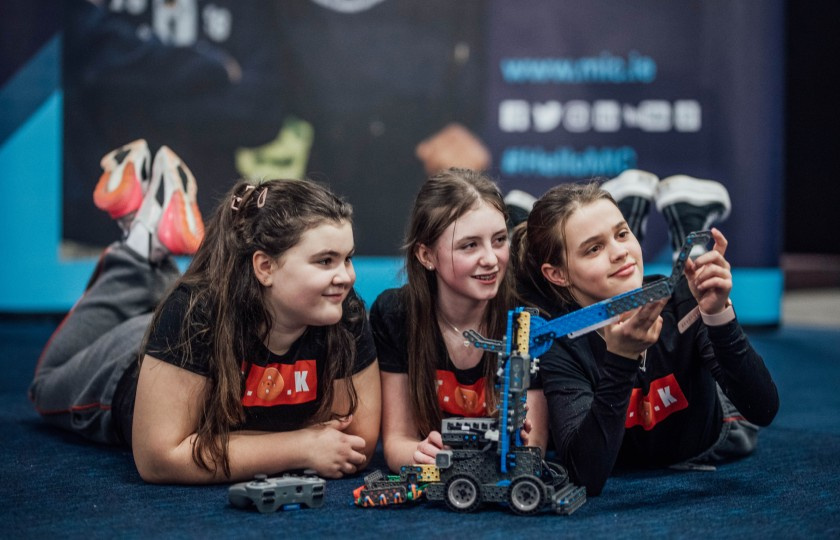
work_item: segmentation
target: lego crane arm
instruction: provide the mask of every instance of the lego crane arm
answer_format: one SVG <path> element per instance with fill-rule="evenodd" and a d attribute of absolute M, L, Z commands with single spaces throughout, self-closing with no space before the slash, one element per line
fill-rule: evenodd
<path fill-rule="evenodd" d="M 617 321 L 621 314 L 647 304 L 670 296 L 684 270 L 685 264 L 693 247 L 707 245 L 712 239 L 710 231 L 690 232 L 677 256 L 670 276 L 661 278 L 638 288 L 547 321 L 533 312 L 530 318 L 530 328 L 529 353 L 531 357 L 538 357 L 549 349 L 554 339 L 566 335 L 574 337 L 584 334 Z M 511 327 L 505 340 L 493 340 L 484 337 L 474 330 L 464 331 L 464 337 L 476 347 L 499 353 L 510 354 Z"/>
<path fill-rule="evenodd" d="M 691 251 L 695 245 L 706 245 L 711 239 L 711 233 L 707 231 L 689 233 L 674 263 L 671 274 L 638 288 L 547 321 L 539 317 L 536 309 L 519 307 L 509 311 L 506 335 L 502 341 L 487 339 L 474 330 L 464 331 L 463 336 L 476 347 L 497 353 L 499 358 L 497 389 L 499 393 L 499 452 L 501 459 L 500 470 L 505 473 L 512 464 L 507 463 L 511 448 L 520 446 L 519 429 L 525 421 L 525 397 L 530 379 L 530 372 L 536 369 L 537 358 L 549 349 L 554 339 L 565 335 L 572 336 L 581 335 L 616 321 L 621 314 L 658 300 L 671 296 Z"/>
<path fill-rule="evenodd" d="M 565 335 L 576 337 L 617 321 L 621 314 L 647 304 L 670 296 L 684 270 L 685 264 L 693 247 L 707 245 L 711 240 L 711 234 L 708 230 L 690 233 L 677 256 L 670 276 L 661 278 L 641 287 L 588 306 L 551 320 L 547 321 L 537 316 L 532 316 L 531 321 L 530 355 L 536 358 L 549 349 L 554 339 Z"/>

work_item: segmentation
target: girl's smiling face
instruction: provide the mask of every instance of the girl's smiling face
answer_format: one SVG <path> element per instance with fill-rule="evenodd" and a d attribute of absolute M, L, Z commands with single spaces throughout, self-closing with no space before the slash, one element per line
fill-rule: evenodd
<path fill-rule="evenodd" d="M 272 266 L 270 274 L 270 285 L 264 289 L 274 320 L 274 330 L 278 330 L 278 326 L 287 331 L 292 331 L 308 326 L 324 326 L 338 323 L 342 316 L 342 303 L 353 286 L 356 277 L 352 262 L 354 243 L 352 227 L 349 222 L 336 223 L 327 221 L 304 232 L 299 242 L 280 256 Z"/>
<path fill-rule="evenodd" d="M 507 229 L 504 215 L 495 208 L 481 200 L 477 206 L 467 212 L 448 226 L 431 247 L 421 246 L 417 255 L 427 268 L 430 263 L 435 270 L 440 300 L 455 299 L 474 301 L 486 301 L 495 297 L 507 269 L 509 257 L 509 245 Z"/>
<path fill-rule="evenodd" d="M 640 244 L 631 231 L 617 206 L 609 200 L 602 199 L 581 207 L 568 217 L 565 228 L 567 264 L 565 271 L 555 271 L 556 284 L 568 287 L 573 296 L 582 307 L 640 287 L 643 279 L 643 262 Z"/>

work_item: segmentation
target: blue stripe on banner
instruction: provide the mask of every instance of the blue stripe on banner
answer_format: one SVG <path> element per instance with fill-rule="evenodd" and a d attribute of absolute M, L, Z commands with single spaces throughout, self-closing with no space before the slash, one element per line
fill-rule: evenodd
<path fill-rule="evenodd" d="M 9 137 L 34 114 L 36 110 L 60 88 L 61 50 L 61 34 L 59 33 L 45 44 L 38 53 L 15 74 L 0 90 L 0 111 L 4 111 L 0 118 L 0 146 L 4 145 Z"/>

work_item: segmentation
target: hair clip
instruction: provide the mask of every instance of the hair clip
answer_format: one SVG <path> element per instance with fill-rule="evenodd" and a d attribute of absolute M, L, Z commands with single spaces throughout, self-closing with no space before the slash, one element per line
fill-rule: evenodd
<path fill-rule="evenodd" d="M 238 196 L 234 195 L 232 199 L 231 209 L 235 211 L 239 211 L 241 204 L 243 200 L 250 192 L 250 191 L 255 189 L 255 186 L 249 184 L 245 187 L 245 191 L 242 196 Z"/>
<path fill-rule="evenodd" d="M 268 188 L 264 187 L 258 198 L 257 202 L 257 206 L 258 208 L 262 208 L 265 204 L 267 195 Z"/>

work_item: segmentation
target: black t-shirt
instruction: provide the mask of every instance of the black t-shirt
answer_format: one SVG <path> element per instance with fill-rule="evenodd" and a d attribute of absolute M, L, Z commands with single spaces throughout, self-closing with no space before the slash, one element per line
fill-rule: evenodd
<path fill-rule="evenodd" d="M 284 355 L 272 354 L 256 336 L 247 353 L 247 357 L 241 359 L 242 388 L 242 403 L 245 413 L 245 422 L 236 428 L 244 430 L 289 431 L 306 427 L 320 406 L 323 389 L 326 361 L 325 327 L 309 327 Z M 172 347 L 178 340 L 189 297 L 189 289 L 181 284 L 165 301 L 158 324 L 151 329 L 149 340 L 144 353 L 202 376 L 212 377 L 211 361 L 211 338 L 208 332 L 191 340 L 192 354 L 190 360 L 179 350 Z M 376 352 L 368 321 L 363 318 L 354 326 L 347 326 L 356 338 L 356 355 L 352 371 L 355 375 L 376 360 Z M 136 380 L 128 392 L 136 393 Z M 199 327 L 206 326 L 199 320 Z M 121 428 L 126 433 L 127 425 Z"/>
<path fill-rule="evenodd" d="M 485 354 L 477 365 L 468 369 L 458 369 L 451 363 L 442 335 L 437 331 L 435 338 L 435 346 L 438 352 L 437 357 L 436 370 L 439 404 L 444 416 L 488 417 L 486 407 L 486 388 L 484 372 L 488 354 Z M 406 288 L 385 290 L 377 298 L 370 310 L 370 319 L 381 371 L 392 373 L 408 373 L 408 356 L 407 347 L 408 339 L 407 316 L 404 298 Z"/>
<path fill-rule="evenodd" d="M 747 420 L 762 425 L 769 423 L 778 407 L 778 397 L 774 383 L 761 358 L 751 346 L 737 320 L 716 327 L 706 326 L 700 318 L 681 328 L 678 323 L 693 311 L 697 304 L 683 279 L 662 312 L 663 323 L 659 340 L 648 349 L 643 363 L 612 354 L 599 334 L 594 332 L 573 339 L 559 338 L 541 358 L 542 380 L 549 408 L 552 434 L 560 460 L 569 470 L 574 481 L 586 485 L 590 494 L 598 494 L 615 463 L 638 466 L 662 466 L 677 463 L 693 457 L 708 449 L 718 438 L 723 420 L 716 382 Z"/>

